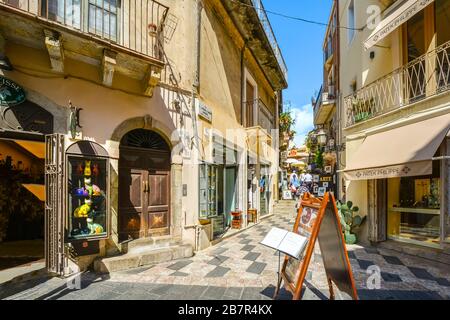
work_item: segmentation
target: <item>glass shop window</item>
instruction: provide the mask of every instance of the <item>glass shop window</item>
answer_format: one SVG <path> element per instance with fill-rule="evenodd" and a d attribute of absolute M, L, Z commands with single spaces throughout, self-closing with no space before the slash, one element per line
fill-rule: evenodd
<path fill-rule="evenodd" d="M 217 198 L 218 190 L 218 171 L 216 166 L 205 164 L 201 164 L 200 167 L 200 208 L 199 219 L 201 220 L 208 219 L 212 217 L 216 217 L 218 214 L 218 196 Z"/>
<path fill-rule="evenodd" d="M 68 238 L 72 240 L 107 237 L 108 229 L 107 195 L 108 167 L 107 159 L 84 156 L 68 156 L 68 212 L 69 216 L 68 223 Z"/>
<path fill-rule="evenodd" d="M 441 188 L 440 161 L 433 161 L 433 174 L 428 176 L 398 178 L 388 179 L 388 236 L 393 239 L 404 240 L 402 241 L 434 246 L 439 245 L 440 241 L 441 201 Z"/>

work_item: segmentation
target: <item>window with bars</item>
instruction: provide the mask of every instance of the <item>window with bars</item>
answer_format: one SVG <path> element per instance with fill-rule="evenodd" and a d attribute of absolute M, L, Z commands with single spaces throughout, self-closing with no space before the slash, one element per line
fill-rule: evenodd
<path fill-rule="evenodd" d="M 117 41 L 117 30 L 118 8 L 118 0 L 89 0 L 89 7 L 88 11 L 89 19 L 89 32 L 97 35 L 112 41 Z"/>

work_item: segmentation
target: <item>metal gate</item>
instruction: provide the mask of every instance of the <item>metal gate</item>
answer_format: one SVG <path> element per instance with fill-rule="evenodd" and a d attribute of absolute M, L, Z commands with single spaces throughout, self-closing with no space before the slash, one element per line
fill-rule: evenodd
<path fill-rule="evenodd" d="M 65 219 L 64 210 L 65 206 L 64 187 L 64 136 L 60 134 L 52 134 L 45 137 L 46 146 L 45 169 L 45 188 L 46 192 L 45 215 L 45 251 L 46 267 L 48 272 L 63 275 L 65 266 L 64 247 L 64 237 Z"/>

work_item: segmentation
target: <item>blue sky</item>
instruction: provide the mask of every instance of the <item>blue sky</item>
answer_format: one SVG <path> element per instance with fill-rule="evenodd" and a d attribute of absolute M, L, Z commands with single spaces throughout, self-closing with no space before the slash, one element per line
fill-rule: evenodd
<path fill-rule="evenodd" d="M 278 41 L 289 70 L 289 88 L 284 91 L 284 102 L 290 101 L 292 106 L 292 112 L 296 119 L 296 127 L 297 135 L 294 142 L 298 146 L 303 145 L 306 135 L 313 127 L 313 111 L 311 105 L 311 97 L 315 96 L 319 89 L 322 83 L 322 66 L 323 62 L 322 45 L 326 27 L 288 19 L 268 13 L 268 16 Z M 332 0 L 263 0 L 266 10 L 277 12 L 284 14 L 327 23 L 332 5 Z"/>

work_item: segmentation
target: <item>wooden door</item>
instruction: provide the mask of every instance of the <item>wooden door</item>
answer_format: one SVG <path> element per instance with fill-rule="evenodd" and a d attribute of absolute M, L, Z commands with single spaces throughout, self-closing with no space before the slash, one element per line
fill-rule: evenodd
<path fill-rule="evenodd" d="M 121 168 L 119 171 L 119 228 L 119 240 L 123 241 L 145 237 L 145 223 L 142 218 L 146 213 L 147 195 L 145 191 L 148 174 L 146 170 L 126 168 Z"/>
<path fill-rule="evenodd" d="M 148 173 L 148 186 L 146 190 L 148 199 L 145 217 L 147 236 L 157 236 L 166 235 L 170 233 L 169 227 L 170 223 L 170 171 L 164 171 L 150 170 Z"/>

